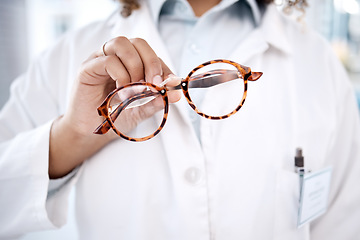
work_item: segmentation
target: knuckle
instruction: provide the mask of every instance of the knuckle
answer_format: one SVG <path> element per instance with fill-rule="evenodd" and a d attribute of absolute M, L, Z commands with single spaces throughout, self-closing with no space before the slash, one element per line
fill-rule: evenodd
<path fill-rule="evenodd" d="M 145 40 L 141 38 L 133 38 L 129 40 L 131 41 L 130 42 L 135 45 L 140 44 L 147 44 L 146 40 Z"/>
<path fill-rule="evenodd" d="M 110 56 L 108 56 L 104 57 L 103 61 L 104 65 L 110 65 L 114 63 L 116 56 L 112 55 Z"/>
<path fill-rule="evenodd" d="M 153 67 L 159 67 L 161 66 L 161 62 L 159 58 L 157 57 L 153 57 L 149 59 L 149 64 Z"/>
<path fill-rule="evenodd" d="M 138 77 L 143 75 L 143 66 L 142 64 L 132 63 L 128 65 L 128 71 L 129 71 L 131 75 L 136 76 Z"/>
<path fill-rule="evenodd" d="M 137 65 L 133 65 L 132 70 L 133 73 L 137 75 L 143 75 L 143 66 L 138 64 Z"/>
<path fill-rule="evenodd" d="M 124 44 L 124 43 L 129 41 L 129 39 L 127 37 L 123 36 L 119 36 L 115 38 L 110 42 L 113 43 L 115 46 Z"/>
<path fill-rule="evenodd" d="M 130 61 L 128 62 L 135 61 L 133 60 L 138 58 L 138 57 L 135 51 L 132 50 L 134 49 L 130 49 L 126 48 L 124 49 L 120 49 L 117 51 L 117 55 L 119 56 L 122 61 L 126 61 L 126 62 Z"/>
<path fill-rule="evenodd" d="M 147 73 L 161 71 L 161 62 L 159 58 L 157 57 L 153 57 L 147 60 L 147 64 L 146 69 L 145 69 Z"/>
<path fill-rule="evenodd" d="M 81 64 L 79 68 L 78 72 L 80 75 L 84 73 L 86 70 L 87 72 L 88 66 L 88 64 L 84 62 L 84 63 Z"/>
<path fill-rule="evenodd" d="M 96 57 L 95 59 L 90 59 L 83 62 L 81 64 L 79 67 L 79 72 L 85 72 L 92 68 L 93 68 L 94 64 L 99 61 Z"/>

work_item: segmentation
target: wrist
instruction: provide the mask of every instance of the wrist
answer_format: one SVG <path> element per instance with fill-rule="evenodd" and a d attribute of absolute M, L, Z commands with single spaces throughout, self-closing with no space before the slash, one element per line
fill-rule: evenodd
<path fill-rule="evenodd" d="M 85 134 L 77 130 L 76 126 L 67 121 L 67 117 L 61 116 L 53 122 L 50 132 L 49 159 L 49 174 L 50 178 L 57 178 L 65 176 L 67 174 L 97 152 L 112 140 L 110 137 L 98 136 L 94 134 Z"/>

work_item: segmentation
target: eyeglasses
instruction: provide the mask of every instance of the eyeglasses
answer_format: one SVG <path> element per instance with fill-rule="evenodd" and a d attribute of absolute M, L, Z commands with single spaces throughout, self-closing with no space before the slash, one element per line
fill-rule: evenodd
<path fill-rule="evenodd" d="M 99 115 L 105 118 L 104 122 L 93 132 L 96 134 L 104 134 L 111 128 L 121 137 L 127 140 L 136 142 L 148 140 L 157 135 L 163 128 L 167 119 L 169 107 L 168 98 L 168 92 L 181 89 L 189 105 L 196 113 L 204 118 L 218 120 L 227 118 L 239 111 L 245 101 L 247 94 L 247 81 L 255 81 L 262 76 L 262 72 L 252 72 L 250 68 L 229 60 L 218 59 L 206 62 L 193 69 L 185 79 L 181 79 L 181 83 L 174 87 L 166 87 L 165 84 L 173 78 L 165 79 L 159 86 L 146 82 L 137 82 L 128 84 L 120 87 L 111 92 L 97 109 Z"/>

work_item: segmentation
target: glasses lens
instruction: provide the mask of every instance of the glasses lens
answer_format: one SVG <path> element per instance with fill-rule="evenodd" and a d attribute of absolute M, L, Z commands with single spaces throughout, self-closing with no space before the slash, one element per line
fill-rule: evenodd
<path fill-rule="evenodd" d="M 124 135 L 130 138 L 144 138 L 153 135 L 162 124 L 166 104 L 161 94 L 153 86 L 145 85 L 130 85 L 118 91 L 111 99 L 109 109 L 110 117 L 116 129 Z"/>
<path fill-rule="evenodd" d="M 232 112 L 241 104 L 244 93 L 244 82 L 241 75 L 236 67 L 228 63 L 213 63 L 203 67 L 194 72 L 190 77 L 188 90 L 191 100 L 199 111 L 207 115 L 217 117 L 227 115 Z"/>

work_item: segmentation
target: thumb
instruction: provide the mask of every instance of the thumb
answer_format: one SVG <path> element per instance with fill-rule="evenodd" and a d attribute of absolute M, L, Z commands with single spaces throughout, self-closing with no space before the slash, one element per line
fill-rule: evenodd
<path fill-rule="evenodd" d="M 173 91 L 168 91 L 168 95 L 169 101 L 170 103 L 174 103 L 180 100 L 182 95 L 181 90 L 171 90 Z M 174 77 L 175 76 L 168 66 L 164 63 L 162 59 L 160 59 L 163 71 L 163 79 L 161 80 L 164 80 L 170 77 Z M 173 78 L 173 80 L 172 80 L 165 84 L 169 87 L 174 87 L 180 84 L 181 82 L 180 78 Z M 154 83 L 158 85 L 160 83 Z"/>

